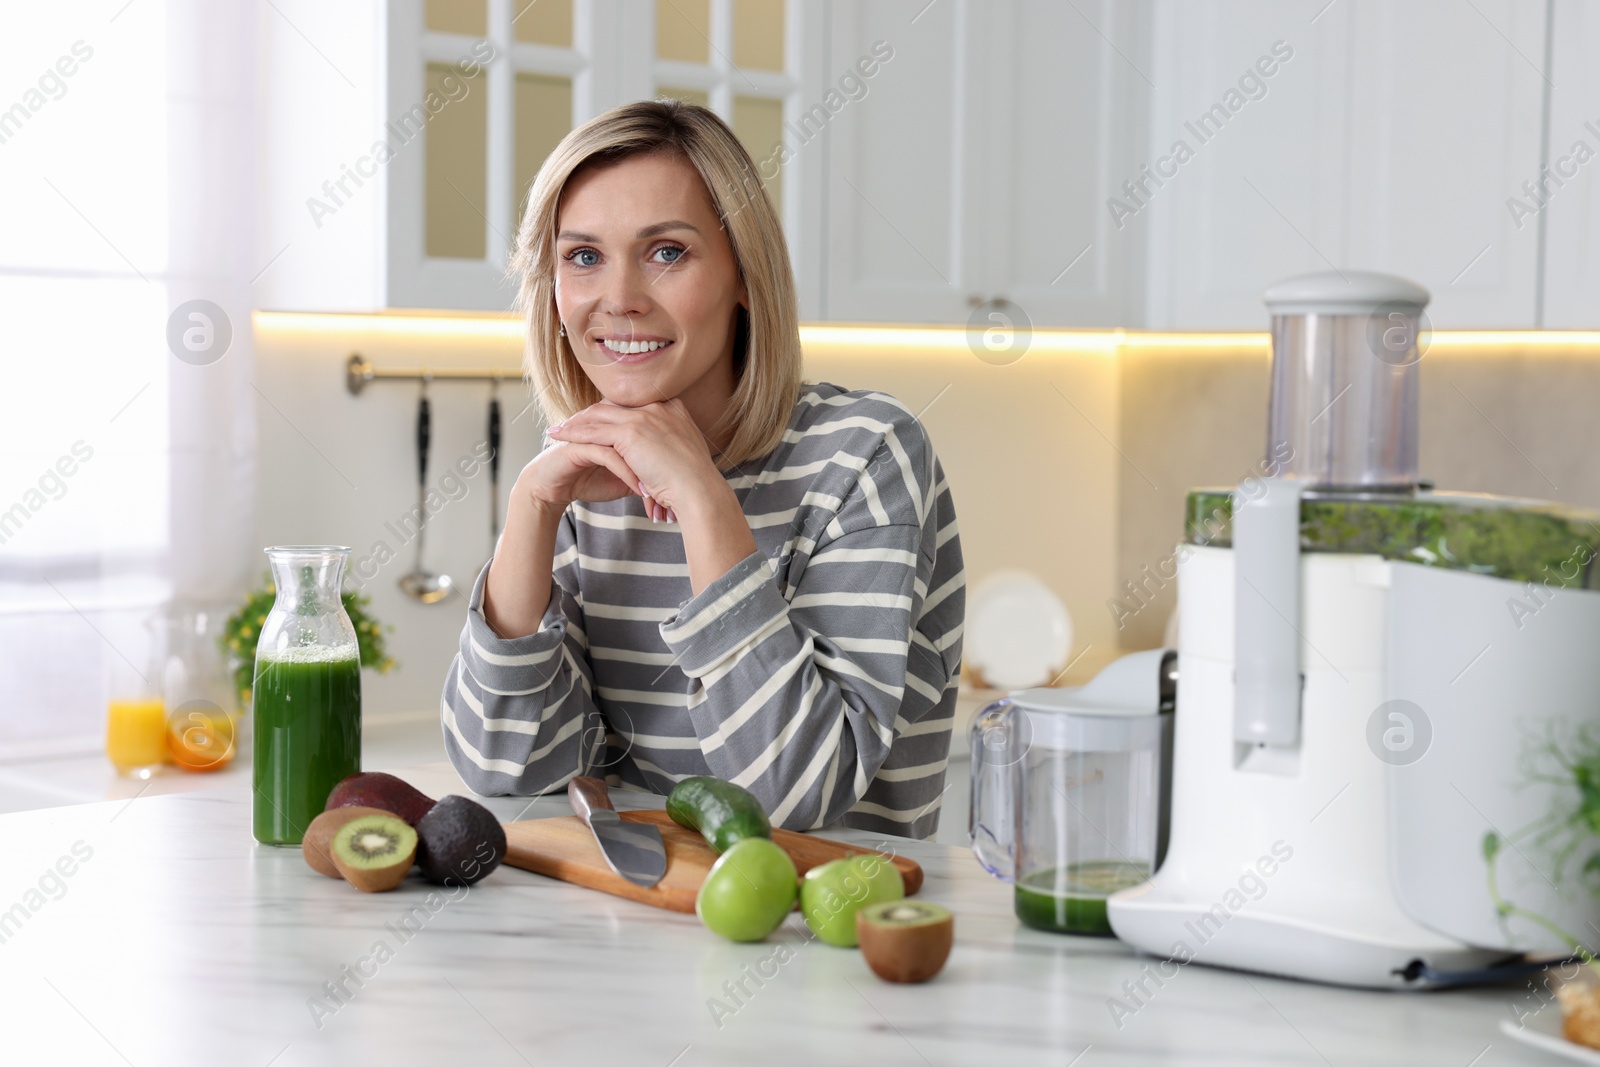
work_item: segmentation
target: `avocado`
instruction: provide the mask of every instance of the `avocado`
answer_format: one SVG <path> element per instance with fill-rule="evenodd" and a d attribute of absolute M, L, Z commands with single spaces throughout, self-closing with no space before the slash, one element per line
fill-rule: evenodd
<path fill-rule="evenodd" d="M 436 884 L 475 884 L 494 870 L 503 859 L 506 849 L 506 838 L 502 826 L 487 808 L 463 796 L 451 795 L 441 799 L 421 818 L 416 827 L 420 843 L 417 860 L 426 879 Z"/>
<path fill-rule="evenodd" d="M 393 813 L 415 828 L 435 802 L 403 779 L 384 772 L 359 772 L 342 779 L 332 790 L 325 805 L 325 810 L 350 806 L 375 808 Z"/>

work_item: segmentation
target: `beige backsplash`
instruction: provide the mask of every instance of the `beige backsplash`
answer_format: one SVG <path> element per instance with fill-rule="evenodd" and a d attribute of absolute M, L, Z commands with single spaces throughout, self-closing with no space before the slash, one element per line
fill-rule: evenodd
<path fill-rule="evenodd" d="M 1173 602 L 1170 583 L 1119 630 L 1108 603 L 1148 565 L 1157 568 L 1181 536 L 1183 496 L 1192 486 L 1234 483 L 1262 458 L 1265 433 L 1268 362 L 1264 337 L 1239 337 L 1232 347 L 1145 334 L 1076 351 L 1032 350 L 1014 365 L 994 367 L 961 347 L 808 344 L 807 378 L 888 391 L 924 417 L 955 497 L 970 587 L 1003 567 L 1031 569 L 1062 597 L 1074 621 L 1076 663 L 1061 681 L 1076 685 L 1121 651 L 1158 646 Z M 275 407 L 261 400 L 258 535 L 262 544 L 300 541 L 349 543 L 362 555 L 380 540 L 397 541 L 386 524 L 404 514 L 416 499 L 412 447 L 415 385 L 377 382 L 359 399 L 344 391 L 343 362 L 358 350 L 379 366 L 516 366 L 521 344 L 508 332 L 416 333 L 393 330 L 366 316 L 285 324 L 261 315 L 256 323 L 256 384 Z M 1422 362 L 1422 467 L 1441 487 L 1510 493 L 1600 506 L 1600 419 L 1600 349 L 1492 349 L 1436 343 Z M 369 710 L 404 713 L 432 707 L 460 631 L 461 601 L 425 607 L 403 599 L 393 582 L 410 565 L 412 546 L 395 544 L 399 557 L 367 585 L 378 617 L 396 626 L 391 642 L 401 670 L 366 681 Z M 468 583 L 487 552 L 487 497 L 481 473 L 465 497 L 438 514 L 429 534 L 429 565 Z M 436 485 L 443 462 L 467 455 L 483 432 L 484 385 L 437 383 L 433 389 Z M 526 415 L 508 426 L 501 493 L 538 446 L 539 430 Z M 508 420 L 523 406 L 525 390 L 516 382 L 504 389 Z"/>

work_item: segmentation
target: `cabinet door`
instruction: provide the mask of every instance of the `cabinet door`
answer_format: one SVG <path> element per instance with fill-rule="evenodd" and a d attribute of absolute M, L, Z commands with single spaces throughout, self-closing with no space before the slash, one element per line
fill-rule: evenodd
<path fill-rule="evenodd" d="M 1148 326 L 1166 329 L 1264 329 L 1263 289 L 1283 277 L 1345 265 L 1341 223 L 1345 195 L 1346 29 L 1337 3 L 1312 23 L 1316 10 L 1272 0 L 1157 0 L 1154 39 L 1156 82 L 1146 161 L 1157 178 L 1123 198 L 1121 235 L 1148 240 Z"/>
<path fill-rule="evenodd" d="M 1268 284 L 1297 273 L 1354 267 L 1400 274 L 1424 284 L 1433 295 L 1429 315 L 1438 327 L 1526 327 L 1534 324 L 1537 248 L 1529 227 L 1519 234 L 1504 206 L 1506 192 L 1536 171 L 1542 89 L 1543 5 L 1500 1 L 1411 0 L 1403 4 L 1351 0 L 1322 7 L 1257 2 L 1180 4 L 1162 0 L 1157 21 L 1157 64 L 1164 76 L 1152 132 L 1153 154 L 1167 137 L 1187 138 L 1196 154 L 1151 201 L 1150 325 L 1165 328 L 1261 328 L 1266 322 L 1259 295 Z M 1292 51 L 1255 100 L 1238 79 L 1275 46 Z M 1195 125 L 1205 113 L 1218 116 L 1218 127 L 1200 144 Z M 1230 90 L 1241 90 L 1243 105 L 1225 116 L 1216 110 Z"/>
<path fill-rule="evenodd" d="M 747 150 L 782 222 L 788 246 L 802 320 L 820 318 L 823 181 L 824 163 L 820 140 L 805 136 L 806 109 L 823 98 L 830 87 L 826 67 L 825 0 L 655 0 L 640 7 L 641 24 L 653 42 L 644 69 L 651 82 L 646 96 L 671 97 L 709 108 L 726 121 Z"/>
<path fill-rule="evenodd" d="M 1527 175 L 1537 196 L 1520 187 L 1507 190 L 1506 216 L 1517 215 L 1519 239 L 1525 240 L 1544 226 L 1546 247 L 1542 326 L 1557 329 L 1600 329 L 1600 45 L 1600 9 L 1584 0 L 1556 0 L 1553 12 L 1553 57 L 1548 159 L 1549 176 Z"/>
<path fill-rule="evenodd" d="M 975 69 L 971 35 L 964 32 L 972 20 L 966 0 L 875 0 L 834 2 L 828 59 L 832 95 L 807 103 L 801 121 L 807 141 L 800 151 L 824 151 L 828 161 L 825 319 L 865 322 L 963 322 L 969 314 L 968 295 L 979 291 L 974 264 L 979 237 L 973 180 L 979 174 L 970 83 Z M 847 95 L 836 83 L 849 72 L 861 86 Z M 861 78 L 856 63 L 865 61 L 873 76 Z"/>
<path fill-rule="evenodd" d="M 573 127 L 594 95 L 585 88 L 594 71 L 578 40 L 589 36 L 574 26 L 574 0 L 396 0 L 389 7 L 386 141 L 395 147 L 387 165 L 387 302 L 388 306 L 506 310 L 514 297 L 514 286 L 504 275 L 527 186 L 548 150 Z"/>
<path fill-rule="evenodd" d="M 1341 264 L 1401 274 L 1423 284 L 1433 296 L 1427 312 L 1436 328 L 1532 328 L 1535 324 L 1538 246 L 1536 225 L 1517 226 L 1505 203 L 1523 182 L 1539 176 L 1541 111 L 1548 78 L 1543 70 L 1546 5 L 1515 0 L 1408 0 L 1407 4 L 1362 0 L 1338 14 L 1348 19 L 1351 42 L 1349 192 L 1346 220 L 1347 247 Z"/>
<path fill-rule="evenodd" d="M 278 0 L 260 21 L 261 143 L 257 224 L 265 264 L 252 282 L 255 306 L 264 309 L 306 311 L 372 311 L 386 306 L 382 252 L 385 243 L 384 186 L 388 169 L 376 164 L 373 140 L 388 118 L 380 86 L 384 82 L 386 12 L 379 0 L 330 4 L 315 0 Z"/>
<path fill-rule="evenodd" d="M 1151 87 L 1148 4 L 1121 0 L 1064 4 L 1056 0 L 1010 0 L 981 7 L 969 21 L 970 61 L 980 74 L 969 81 L 977 122 L 965 160 L 972 162 L 969 186 L 980 235 L 973 296 L 1004 301 L 1021 309 L 1034 326 L 1125 326 L 1137 309 L 1134 273 L 1143 260 L 1135 233 L 1119 226 L 1109 204 L 1122 182 L 1139 177 Z"/>

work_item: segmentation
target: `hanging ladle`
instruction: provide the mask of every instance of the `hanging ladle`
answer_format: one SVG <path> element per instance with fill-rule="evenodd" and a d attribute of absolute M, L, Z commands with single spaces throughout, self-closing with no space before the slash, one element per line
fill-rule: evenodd
<path fill-rule="evenodd" d="M 402 576 L 397 584 L 405 594 L 424 604 L 436 603 L 448 597 L 453 590 L 453 583 L 448 575 L 431 573 L 424 568 L 424 534 L 428 516 L 426 501 L 428 457 L 431 433 L 430 406 L 426 391 L 431 375 L 424 371 L 418 410 L 416 436 L 419 474 L 417 544 L 416 560 L 413 570 Z"/>

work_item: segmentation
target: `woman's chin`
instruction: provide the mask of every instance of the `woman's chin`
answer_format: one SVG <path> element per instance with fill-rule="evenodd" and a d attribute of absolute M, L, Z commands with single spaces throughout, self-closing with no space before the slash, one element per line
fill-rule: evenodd
<path fill-rule="evenodd" d="M 654 374 L 618 376 L 624 380 L 613 380 L 601 386 L 600 391 L 607 401 L 618 406 L 634 408 L 665 401 L 676 395 L 675 391 L 658 386 L 659 376 Z"/>

